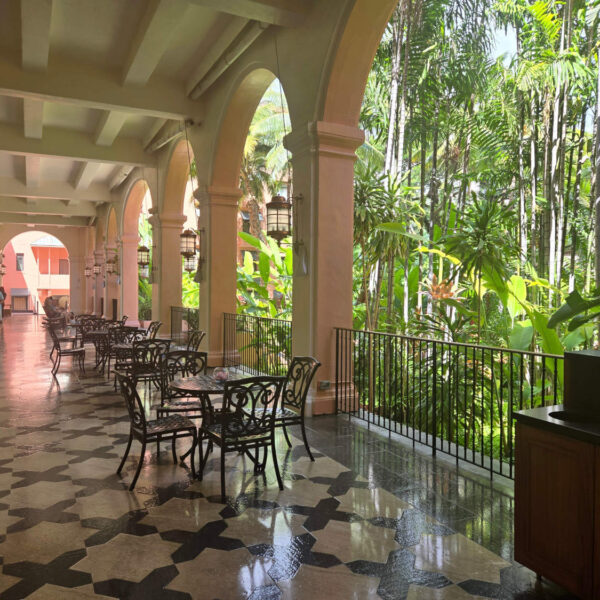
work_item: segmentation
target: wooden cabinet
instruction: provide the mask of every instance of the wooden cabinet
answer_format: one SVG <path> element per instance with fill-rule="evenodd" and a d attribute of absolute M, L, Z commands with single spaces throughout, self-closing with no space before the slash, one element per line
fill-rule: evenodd
<path fill-rule="evenodd" d="M 600 448 L 592 443 L 584 442 L 539 428 L 516 423 L 515 470 L 515 560 L 584 599 L 600 598 Z"/>

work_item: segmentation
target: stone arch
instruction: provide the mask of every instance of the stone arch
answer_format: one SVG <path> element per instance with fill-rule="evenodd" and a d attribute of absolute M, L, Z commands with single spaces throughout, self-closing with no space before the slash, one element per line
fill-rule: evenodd
<path fill-rule="evenodd" d="M 346 20 L 341 25 L 337 38 L 338 42 L 332 53 L 328 74 L 319 99 L 318 120 L 357 127 L 367 80 L 379 43 L 398 0 L 356 0 L 353 5 Z"/>
<path fill-rule="evenodd" d="M 105 313 L 110 318 L 118 318 L 121 316 L 120 303 L 120 288 L 119 283 L 120 279 L 120 275 L 106 273 L 105 302 Z M 120 255 L 117 216 L 114 206 L 110 206 L 106 221 L 105 243 L 106 261 L 113 260 L 115 257 Z"/>
<path fill-rule="evenodd" d="M 121 221 L 121 254 L 120 258 L 121 288 L 121 300 L 122 314 L 126 314 L 131 320 L 138 321 L 138 279 L 137 248 L 139 239 L 138 230 L 138 222 L 143 200 L 149 188 L 145 179 L 139 178 L 132 183 L 125 197 Z"/>

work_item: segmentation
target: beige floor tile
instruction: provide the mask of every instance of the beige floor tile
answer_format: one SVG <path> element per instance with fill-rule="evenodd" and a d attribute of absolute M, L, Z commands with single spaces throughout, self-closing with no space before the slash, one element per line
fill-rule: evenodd
<path fill-rule="evenodd" d="M 242 548 L 232 551 L 223 551 L 209 548 L 205 550 L 194 560 L 177 564 L 179 574 L 165 588 L 190 593 L 195 600 L 230 599 L 246 599 L 254 589 L 267 585 L 273 585 L 273 582 L 267 573 L 270 563 L 261 558 L 251 555 L 246 548 Z M 199 585 L 199 570 L 201 570 L 201 577 L 202 585 Z"/>
<path fill-rule="evenodd" d="M 0 593 L 8 589 L 22 580 L 16 577 L 3 574 L 0 574 Z"/>
<path fill-rule="evenodd" d="M 165 541 L 157 534 L 140 537 L 126 534 L 120 534 L 104 544 L 88 548 L 86 557 L 74 565 L 73 569 L 91 573 L 93 580 L 97 582 L 112 578 L 119 578 L 136 582 L 140 581 L 155 569 L 172 563 L 171 555 L 180 545 Z"/>
<path fill-rule="evenodd" d="M 327 569 L 306 565 L 302 565 L 293 579 L 277 582 L 282 591 L 282 600 L 318 600 L 325 599 L 362 600 L 379 599 L 377 593 L 378 579 L 364 576 L 355 575 L 343 565 L 338 566 Z"/>
<path fill-rule="evenodd" d="M 335 478 L 342 472 L 349 470 L 333 459 L 324 456 L 316 458 L 314 462 L 307 457 L 302 457 L 290 464 L 290 472 L 302 475 L 306 477 L 328 477 Z"/>
<path fill-rule="evenodd" d="M 152 507 L 148 509 L 148 515 L 140 522 L 144 524 L 156 526 L 159 531 L 166 531 L 172 529 L 180 529 L 188 531 L 196 531 L 209 522 L 222 519 L 219 513 L 224 509 L 223 504 L 217 503 L 212 503 L 203 498 L 193 499 L 185 499 L 173 498 L 158 507 Z"/>
<path fill-rule="evenodd" d="M 15 458 L 10 465 L 13 471 L 25 470 L 38 471 L 44 471 L 57 466 L 67 465 L 73 457 L 63 452 L 36 452 L 28 455 Z"/>
<path fill-rule="evenodd" d="M 25 507 L 38 508 L 46 508 L 58 502 L 68 499 L 74 499 L 76 492 L 80 490 L 81 486 L 74 485 L 71 481 L 51 482 L 41 481 L 28 486 L 12 489 L 10 494 L 2 499 L 2 502 L 9 504 L 11 508 Z"/>
<path fill-rule="evenodd" d="M 460 534 L 455 534 L 447 536 L 423 535 L 419 544 L 412 549 L 416 556 L 415 568 L 442 573 L 455 583 L 473 579 L 495 583 L 500 583 L 500 569 L 511 565 L 498 556 Z"/>
<path fill-rule="evenodd" d="M 276 484 L 270 487 L 262 494 L 261 499 L 277 502 L 281 506 L 299 505 L 313 507 L 322 499 L 332 497 L 327 491 L 329 485 L 317 484 L 307 480 L 296 480 L 294 481 L 284 481 L 284 490 L 279 490 Z"/>
<path fill-rule="evenodd" d="M 93 598 L 100 600 L 110 598 L 103 595 L 95 594 L 92 585 L 73 588 L 66 588 L 49 584 L 46 584 L 27 597 L 28 600 L 71 600 Z"/>
<path fill-rule="evenodd" d="M 338 510 L 355 513 L 367 519 L 377 517 L 400 518 L 404 509 L 413 508 L 407 503 L 397 498 L 389 492 L 381 488 L 367 489 L 369 488 L 352 488 L 345 494 L 337 497 L 340 502 Z"/>
<path fill-rule="evenodd" d="M 311 532 L 318 539 L 312 550 L 332 554 L 346 563 L 356 560 L 366 560 L 381 563 L 385 563 L 390 552 L 399 548 L 394 539 L 396 531 L 392 529 L 377 527 L 365 521 L 351 523 L 336 521 L 330 521 L 324 529 Z"/>
<path fill-rule="evenodd" d="M 277 544 L 284 544 L 292 537 L 307 532 L 302 526 L 307 517 L 288 513 L 282 509 L 266 510 L 248 509 L 238 517 L 227 519 L 227 530 L 224 535 L 241 540 L 247 546 L 263 543 Z"/>
<path fill-rule="evenodd" d="M 27 560 L 31 560 L 34 556 L 36 562 L 47 563 L 65 552 L 84 547 L 84 540 L 94 534 L 96 530 L 84 527 L 78 522 L 58 523 L 42 522 L 29 529 L 8 534 L 5 541 L 0 546 L 0 556 L 4 556 L 4 563 L 12 563 Z"/>
<path fill-rule="evenodd" d="M 78 498 L 73 506 L 69 508 L 69 512 L 77 513 L 82 518 L 103 517 L 112 518 L 116 518 L 130 511 L 143 509 L 144 507 L 138 496 L 125 490 L 121 491 L 115 490 L 103 490 L 92 495 Z"/>
<path fill-rule="evenodd" d="M 95 478 L 102 479 L 110 475 L 116 475 L 116 471 L 120 462 L 118 455 L 112 459 L 106 459 L 94 458 L 80 462 L 69 464 L 66 471 L 73 479 L 88 478 Z"/>

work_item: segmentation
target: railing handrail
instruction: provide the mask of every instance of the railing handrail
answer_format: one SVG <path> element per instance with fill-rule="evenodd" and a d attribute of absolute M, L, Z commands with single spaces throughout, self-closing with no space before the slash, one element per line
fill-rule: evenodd
<path fill-rule="evenodd" d="M 293 321 L 290 319 L 280 319 L 255 315 L 251 315 L 240 313 L 224 313 L 224 316 L 229 317 L 242 318 L 247 319 L 262 320 L 272 322 L 277 322 L 289 324 Z"/>
<path fill-rule="evenodd" d="M 450 341 L 431 338 L 412 336 L 403 334 L 399 334 L 369 330 L 356 329 L 340 327 L 335 327 L 334 330 L 339 331 L 373 335 L 396 338 L 400 338 L 406 340 L 434 343 L 442 343 L 446 345 L 450 345 L 460 347 L 488 350 L 498 352 L 509 352 L 528 356 L 543 357 L 557 359 L 564 359 L 563 355 L 545 353 L 484 345 Z"/>

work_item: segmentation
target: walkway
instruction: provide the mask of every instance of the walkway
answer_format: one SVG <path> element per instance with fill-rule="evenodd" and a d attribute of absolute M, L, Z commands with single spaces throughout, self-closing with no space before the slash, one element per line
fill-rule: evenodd
<path fill-rule="evenodd" d="M 51 378 L 46 335 L 35 317 L 15 314 L 0 327 L 0 599 L 61 599 L 97 597 L 149 599 L 327 599 L 360 600 L 368 598 L 427 600 L 482 598 L 568 598 L 557 589 L 544 585 L 536 594 L 534 574 L 512 563 L 512 493 L 470 473 L 457 473 L 454 466 L 336 416 L 312 419 L 309 438 L 318 452 L 316 463 L 310 463 L 296 437 L 291 452 L 280 438 L 279 452 L 283 466 L 285 490 L 279 493 L 272 470 L 267 472 L 267 484 L 252 476 L 251 465 L 236 455 L 228 458 L 228 505 L 219 504 L 218 458 L 212 458 L 203 482 L 192 481 L 188 469 L 172 465 L 167 447 L 158 461 L 154 453 L 142 473 L 134 493 L 126 491 L 140 449 L 135 444 L 122 478 L 114 474 L 127 439 L 128 423 L 123 402 L 106 380 L 92 374 L 93 349 L 88 352 L 89 374 L 82 378 L 76 377 L 66 359 L 55 383 Z"/>

